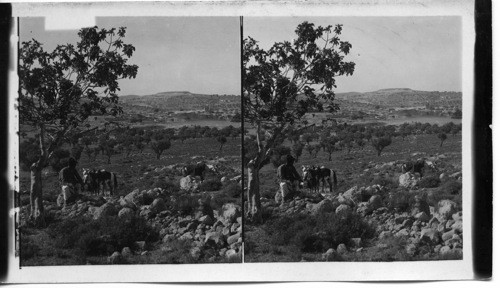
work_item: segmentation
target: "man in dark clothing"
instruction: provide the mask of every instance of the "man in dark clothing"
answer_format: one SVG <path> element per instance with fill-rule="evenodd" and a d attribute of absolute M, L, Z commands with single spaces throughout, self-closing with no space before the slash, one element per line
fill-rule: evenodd
<path fill-rule="evenodd" d="M 61 184 L 62 190 L 62 198 L 64 202 L 58 204 L 63 204 L 63 206 L 66 206 L 67 202 L 77 194 L 80 193 L 80 190 L 84 183 L 76 168 L 77 161 L 71 157 L 68 162 L 68 166 L 60 170 L 59 176 L 59 180 Z"/>
<path fill-rule="evenodd" d="M 293 165 L 295 158 L 288 154 L 286 159 L 287 163 L 283 164 L 278 167 L 277 176 L 280 183 L 280 188 L 282 199 L 282 205 L 286 199 L 295 193 L 299 189 L 297 189 L 299 181 L 301 181 L 301 177 Z"/>

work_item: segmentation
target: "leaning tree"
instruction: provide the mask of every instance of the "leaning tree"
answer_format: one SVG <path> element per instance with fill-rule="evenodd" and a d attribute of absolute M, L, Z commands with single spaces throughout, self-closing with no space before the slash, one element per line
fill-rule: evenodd
<path fill-rule="evenodd" d="M 313 23 L 303 22 L 296 27 L 296 38 L 291 42 L 285 41 L 276 43 L 267 50 L 260 48 L 257 41 L 250 37 L 244 39 L 243 48 L 243 64 L 244 68 L 243 89 L 244 119 L 256 128 L 256 139 L 258 152 L 248 167 L 248 215 L 254 222 L 262 222 L 259 186 L 259 171 L 270 154 L 269 150 L 277 145 L 284 137 L 288 127 L 297 124 L 305 125 L 304 117 L 307 112 L 316 111 L 323 111 L 325 107 L 332 112 L 338 110 L 338 105 L 333 103 L 336 84 L 335 78 L 342 75 L 352 75 L 356 64 L 343 60 L 351 48 L 351 43 L 339 39 L 342 29 L 342 25 L 324 27 L 320 26 L 316 27 Z"/>
<path fill-rule="evenodd" d="M 68 141 L 68 137 L 93 114 L 97 113 L 102 115 L 107 114 L 115 115 L 121 112 L 116 92 L 120 90 L 118 80 L 128 78 L 135 78 L 138 69 L 137 65 L 129 65 L 128 61 L 135 50 L 135 46 L 122 42 L 126 32 L 126 27 L 108 29 L 98 29 L 98 27 L 82 28 L 78 33 L 79 39 L 76 44 L 57 45 L 52 52 L 45 51 L 42 43 L 34 39 L 22 43 L 19 53 L 19 114 L 21 123 L 34 127 L 38 133 L 38 142 L 40 153 L 38 160 L 31 166 L 32 179 L 31 192 L 31 217 L 39 224 L 44 224 L 42 197 L 41 171 L 47 164 L 52 154 L 61 143 Z"/>

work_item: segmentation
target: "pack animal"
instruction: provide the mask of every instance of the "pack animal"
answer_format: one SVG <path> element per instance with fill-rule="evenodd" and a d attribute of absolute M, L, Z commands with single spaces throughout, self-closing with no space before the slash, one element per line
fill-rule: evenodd
<path fill-rule="evenodd" d="M 107 171 L 103 169 L 99 170 L 91 169 L 83 169 L 83 179 L 86 190 L 93 194 L 100 195 L 102 190 L 102 193 L 104 196 L 106 189 L 108 190 L 110 195 L 113 195 L 118 185 L 117 181 L 117 177 L 115 173 Z"/>
<path fill-rule="evenodd" d="M 332 194 L 337 187 L 337 177 L 336 173 L 333 169 L 327 168 L 323 166 L 322 167 L 310 166 L 312 167 L 306 166 L 302 167 L 303 174 L 303 178 L 307 188 L 314 192 L 319 192 L 321 186 L 321 192 L 325 193 L 324 192 L 327 183 L 330 190 L 329 190 Z"/>
<path fill-rule="evenodd" d="M 410 160 L 403 164 L 402 165 L 402 173 L 410 172 L 413 173 L 419 173 L 422 178 L 425 169 L 426 170 L 436 170 L 436 166 L 435 165 L 432 161 L 423 159 L 419 159 L 415 161 Z"/>
<path fill-rule="evenodd" d="M 206 164 L 202 162 L 198 162 L 197 164 L 193 165 L 188 165 L 182 168 L 182 173 L 184 177 L 189 176 L 187 175 L 194 177 L 200 177 L 201 181 L 204 181 L 206 173 L 209 169 L 209 168 Z"/>

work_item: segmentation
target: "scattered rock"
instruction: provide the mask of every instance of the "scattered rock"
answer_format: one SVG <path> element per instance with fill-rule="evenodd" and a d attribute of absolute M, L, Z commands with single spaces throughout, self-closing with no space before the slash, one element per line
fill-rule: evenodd
<path fill-rule="evenodd" d="M 152 203 L 149 208 L 150 210 L 153 214 L 157 214 L 167 209 L 165 202 L 162 198 L 156 198 Z"/>
<path fill-rule="evenodd" d="M 134 214 L 134 212 L 131 208 L 125 207 L 126 208 L 122 208 L 118 213 L 118 217 L 125 220 L 129 220 L 133 218 Z"/>
<path fill-rule="evenodd" d="M 334 250 L 336 249 L 331 248 L 327 250 L 322 256 L 323 261 L 342 261 L 343 259 L 341 255 Z"/>
<path fill-rule="evenodd" d="M 94 211 L 94 219 L 97 220 L 103 218 L 101 217 L 110 216 L 115 216 L 119 213 L 118 212 L 114 206 L 115 205 L 113 205 L 109 203 L 106 203 Z"/>
<path fill-rule="evenodd" d="M 108 260 L 108 264 L 123 264 L 124 262 L 124 260 L 120 252 L 117 251 L 112 254 L 112 255 L 108 257 L 107 262 Z"/>
<path fill-rule="evenodd" d="M 446 199 L 438 201 L 438 212 L 441 217 L 446 220 L 451 219 L 452 215 L 458 211 L 458 205 L 454 202 L 450 200 Z"/>
<path fill-rule="evenodd" d="M 351 211 L 351 207 L 345 204 L 340 204 L 342 205 L 339 205 L 335 211 L 336 214 L 345 213 Z"/>

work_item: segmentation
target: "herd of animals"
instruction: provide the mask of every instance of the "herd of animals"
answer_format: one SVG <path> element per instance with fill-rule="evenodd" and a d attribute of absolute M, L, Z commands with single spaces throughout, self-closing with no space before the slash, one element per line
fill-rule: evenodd
<path fill-rule="evenodd" d="M 337 188 L 338 181 L 336 171 L 324 166 L 315 166 L 303 165 L 301 168 L 303 181 L 300 186 L 308 189 L 312 192 L 319 192 L 324 193 L 327 187 L 332 194 Z M 83 168 L 83 179 L 84 185 L 83 190 L 96 195 L 105 194 L 106 190 L 109 191 L 109 195 L 114 195 L 118 185 L 118 181 L 116 173 L 108 171 L 104 169 L 99 170 L 95 169 L 87 169 Z M 190 176 L 194 178 L 198 178 L 203 182 L 205 179 L 206 172 L 210 170 L 215 171 L 214 167 L 203 162 L 197 162 L 199 163 L 182 166 L 180 170 L 183 177 Z M 401 169 L 402 173 L 410 172 L 413 174 L 417 173 L 422 177 L 426 166 L 432 170 L 436 169 L 435 164 L 431 161 L 424 159 L 419 159 L 415 161 L 407 161 L 401 165 Z"/>
<path fill-rule="evenodd" d="M 319 192 L 324 193 L 328 184 L 329 191 L 333 193 L 337 187 L 337 174 L 335 170 L 322 166 L 320 167 L 316 166 L 302 165 L 302 178 L 303 182 L 299 185 L 303 188 L 307 188 L 311 192 Z M 428 169 L 432 171 L 436 171 L 436 165 L 432 161 L 421 158 L 415 161 L 409 160 L 401 165 L 401 172 L 405 173 L 409 172 L 413 174 L 418 174 L 423 178 L 424 170 Z"/>
<path fill-rule="evenodd" d="M 104 169 L 96 170 L 98 169 L 89 169 L 83 168 L 83 181 L 84 185 L 81 190 L 97 195 L 105 195 L 105 192 L 108 191 L 110 196 L 115 194 L 115 192 L 118 186 L 118 181 L 116 173 L 108 171 Z M 180 170 L 183 177 L 190 176 L 194 178 L 199 178 L 203 182 L 206 174 L 208 170 L 216 171 L 213 165 L 208 165 L 203 162 L 197 162 L 199 163 L 182 166 Z"/>

